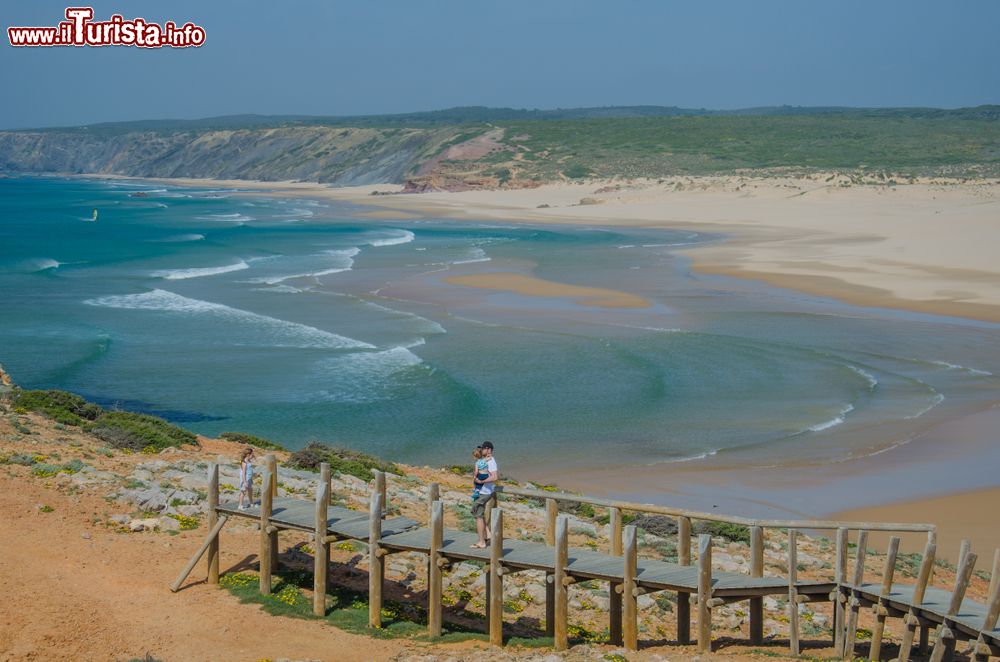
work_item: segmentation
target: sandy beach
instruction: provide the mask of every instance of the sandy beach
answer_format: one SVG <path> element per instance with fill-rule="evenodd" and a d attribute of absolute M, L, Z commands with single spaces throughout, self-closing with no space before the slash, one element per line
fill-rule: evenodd
<path fill-rule="evenodd" d="M 724 235 L 724 239 L 686 251 L 697 271 L 751 279 L 859 305 L 955 316 L 990 322 L 1000 321 L 1000 270 L 996 269 L 995 246 L 1000 245 L 1000 181 L 919 180 L 903 184 L 850 184 L 846 177 L 830 174 L 798 178 L 706 177 L 650 182 L 570 183 L 515 190 L 376 195 L 400 188 L 387 185 L 335 189 L 316 184 L 231 181 L 167 180 L 175 184 L 242 188 L 277 196 L 322 198 L 373 206 L 372 221 L 420 218 L 680 229 Z M 884 519 L 931 522 L 941 527 L 942 555 L 953 556 L 960 537 L 971 537 L 981 552 L 1000 543 L 997 537 L 995 467 L 995 410 L 954 422 L 961 434 L 948 426 L 900 448 L 865 460 L 832 466 L 802 467 L 795 475 L 716 462 L 639 468 L 627 476 L 635 490 L 628 497 L 647 502 L 652 495 L 692 507 L 823 515 L 857 519 Z M 636 305 L 643 300 L 627 293 L 541 281 L 517 274 L 486 274 L 448 279 L 453 284 L 540 296 L 579 297 L 599 305 Z M 607 472 L 597 469 L 560 481 L 569 487 L 600 495 Z M 968 493 L 945 494 L 934 486 L 942 472 L 969 476 Z"/>
<path fill-rule="evenodd" d="M 610 289 L 577 286 L 545 280 L 520 274 L 500 272 L 464 275 L 445 278 L 447 283 L 490 290 L 495 290 L 539 297 L 565 297 L 573 299 L 581 305 L 609 308 L 646 308 L 652 306 L 647 300 L 638 296 Z"/>

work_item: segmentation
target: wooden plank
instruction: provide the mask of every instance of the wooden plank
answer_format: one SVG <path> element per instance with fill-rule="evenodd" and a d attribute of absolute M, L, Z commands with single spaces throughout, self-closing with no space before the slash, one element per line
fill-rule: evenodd
<path fill-rule="evenodd" d="M 218 520 L 219 480 L 219 469 L 217 464 L 211 463 L 208 468 L 208 510 L 206 520 L 206 524 L 209 530 L 213 530 Z M 207 549 L 207 583 L 211 585 L 219 585 L 220 536 L 216 535 L 211 541 Z"/>
<path fill-rule="evenodd" d="M 712 545 L 711 536 L 707 534 L 700 534 L 698 541 L 698 561 L 699 575 L 697 599 L 698 603 L 698 649 L 700 653 L 711 653 L 711 611 L 708 603 L 712 596 Z"/>
<path fill-rule="evenodd" d="M 490 597 L 488 603 L 490 644 L 495 647 L 503 646 L 503 575 L 504 571 L 502 563 L 504 551 L 503 512 L 502 508 L 496 508 L 490 523 L 490 571 L 489 575 L 490 591 Z"/>
<path fill-rule="evenodd" d="M 619 646 L 623 644 L 622 621 L 622 595 L 620 591 L 622 583 L 614 581 L 609 581 L 609 644 Z M 610 555 L 614 557 L 623 557 L 623 547 L 622 514 L 620 508 L 613 507 L 609 508 Z"/>
<path fill-rule="evenodd" d="M 381 531 L 383 507 L 382 496 L 377 487 L 372 490 L 369 515 L 369 627 L 376 628 L 381 628 L 381 618 L 384 564 L 384 558 L 379 542 L 383 536 Z"/>
<path fill-rule="evenodd" d="M 442 608 L 443 582 L 442 563 L 444 559 L 440 554 L 444 532 L 444 522 L 443 505 L 441 501 L 436 499 L 431 505 L 431 539 L 429 552 L 428 609 L 428 623 L 429 637 L 440 637 L 442 633 Z M 437 496 L 435 489 L 431 491 L 431 496 Z"/>
<path fill-rule="evenodd" d="M 994 555 L 991 573 L 990 585 L 987 594 L 989 596 L 993 595 L 998 586 L 1000 586 L 1000 548 L 995 550 Z"/>
<path fill-rule="evenodd" d="M 212 541 L 216 539 L 228 519 L 228 515 L 222 515 L 211 530 L 209 532 L 201 546 L 172 584 L 170 588 L 172 592 L 176 592 L 208 548 Z"/>
<path fill-rule="evenodd" d="M 624 647 L 628 650 L 634 651 L 638 649 L 638 609 L 637 605 L 638 589 L 636 582 L 637 570 L 637 530 L 635 526 L 630 525 L 624 528 L 624 550 L 622 594 L 623 607 L 622 612 L 622 632 Z"/>
<path fill-rule="evenodd" d="M 916 616 L 916 606 L 921 604 L 931 577 L 936 553 L 936 544 L 929 540 L 925 547 L 923 554 L 917 582 L 908 615 L 904 620 L 905 627 L 898 657 L 898 662 L 909 662 L 913 642 L 919 622 Z"/>
<path fill-rule="evenodd" d="M 849 612 L 845 634 L 844 650 L 842 656 L 846 659 L 853 658 L 856 638 L 858 616 L 860 607 L 860 601 L 855 588 L 863 583 L 868 531 L 860 530 L 858 536 L 854 572 L 852 578 L 852 586 L 850 591 Z"/>
<path fill-rule="evenodd" d="M 756 578 L 763 577 L 764 541 L 764 529 L 759 526 L 752 526 L 750 532 L 751 576 Z M 752 645 L 760 645 L 763 641 L 763 597 L 755 597 L 750 599 L 749 608 L 749 629 L 750 641 Z"/>
<path fill-rule="evenodd" d="M 690 608 L 690 592 L 678 591 L 677 596 L 677 624 L 678 642 L 683 645 L 690 645 L 690 627 L 691 623 Z M 689 517 L 681 516 L 677 518 L 678 538 L 677 544 L 679 565 L 688 566 L 691 562 L 690 552 L 691 548 L 691 521 Z"/>
<path fill-rule="evenodd" d="M 566 566 L 568 559 L 568 521 L 565 515 L 557 518 L 555 537 L 553 572 L 554 593 L 555 597 L 554 622 L 554 646 L 557 651 L 567 650 L 568 644 L 568 599 Z"/>
<path fill-rule="evenodd" d="M 791 654 L 796 656 L 800 654 L 799 635 L 799 616 L 797 586 L 797 531 L 793 529 L 788 529 L 788 578 L 789 642 Z"/>
<path fill-rule="evenodd" d="M 892 536 L 890 540 L 884 567 L 879 601 L 875 605 L 876 622 L 873 628 L 872 640 L 870 646 L 869 659 L 875 661 L 879 660 L 881 652 L 882 639 L 884 632 L 887 615 L 885 608 L 887 599 L 891 591 L 894 574 L 896 560 L 900 543 L 900 537 Z"/>
<path fill-rule="evenodd" d="M 273 570 L 271 536 L 269 532 L 273 501 L 273 496 L 270 489 L 266 489 L 271 480 L 271 473 L 265 470 L 262 483 L 265 488 L 261 492 L 260 523 L 259 584 L 260 593 L 266 595 L 271 594 L 271 578 Z"/>
<path fill-rule="evenodd" d="M 327 526 L 328 505 L 330 500 L 330 484 L 331 472 L 329 463 L 320 463 L 320 476 L 316 491 L 315 508 L 314 555 L 314 568 L 313 609 L 314 615 L 321 617 L 325 616 L 326 610 L 326 594 L 328 583 L 328 575 L 330 546 L 326 539 L 328 531 Z"/>

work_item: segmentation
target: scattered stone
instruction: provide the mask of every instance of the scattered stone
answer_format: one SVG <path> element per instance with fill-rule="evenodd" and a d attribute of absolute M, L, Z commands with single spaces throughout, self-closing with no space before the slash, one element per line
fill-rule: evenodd
<path fill-rule="evenodd" d="M 159 529 L 162 531 L 180 531 L 180 523 L 175 519 L 171 517 L 162 517 L 157 520 Z"/>
<path fill-rule="evenodd" d="M 142 532 L 145 528 L 144 522 L 141 520 L 132 520 L 129 524 L 129 530 L 132 532 Z"/>
<path fill-rule="evenodd" d="M 86 539 L 84 540 L 89 540 L 93 537 L 89 531 L 85 531 L 81 534 L 81 538 Z"/>

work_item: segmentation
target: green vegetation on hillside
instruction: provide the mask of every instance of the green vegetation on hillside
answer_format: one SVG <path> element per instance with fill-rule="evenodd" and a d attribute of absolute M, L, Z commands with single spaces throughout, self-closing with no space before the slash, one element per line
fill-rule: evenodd
<path fill-rule="evenodd" d="M 293 453 L 285 464 L 293 468 L 318 471 L 321 463 L 326 462 L 330 464 L 332 472 L 352 475 L 366 481 L 374 479 L 373 470 L 399 474 L 399 469 L 392 463 L 373 456 L 349 449 L 332 447 L 314 442 Z"/>
<path fill-rule="evenodd" d="M 837 114 L 770 116 L 664 117 L 504 123 L 506 145 L 521 153 L 517 164 L 527 173 L 546 179 L 556 178 L 560 172 L 572 177 L 589 170 L 596 177 L 654 177 L 725 173 L 737 170 L 790 168 L 806 170 L 873 169 L 916 174 L 974 168 L 995 174 L 1000 168 L 1000 122 L 996 117 L 875 115 L 845 113 Z"/>
<path fill-rule="evenodd" d="M 238 443 L 249 445 L 264 450 L 287 451 L 285 447 L 277 443 L 248 433 L 230 432 L 224 432 L 219 435 L 219 438 Z"/>
<path fill-rule="evenodd" d="M 82 426 L 85 430 L 114 447 L 134 451 L 159 451 L 169 447 L 178 447 L 185 444 L 198 445 L 197 437 L 193 433 L 173 425 L 160 418 L 145 414 L 120 411 L 107 411 L 77 395 L 60 390 L 30 390 L 16 392 L 11 399 L 16 410 L 33 411 L 65 425 Z"/>

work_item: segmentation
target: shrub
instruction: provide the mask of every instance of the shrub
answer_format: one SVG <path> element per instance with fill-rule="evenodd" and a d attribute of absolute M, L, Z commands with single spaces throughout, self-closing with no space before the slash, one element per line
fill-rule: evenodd
<path fill-rule="evenodd" d="M 103 412 L 101 407 L 95 404 L 89 403 L 81 397 L 64 391 L 54 390 L 30 390 L 18 392 L 14 397 L 14 403 L 17 408 L 42 414 L 62 424 L 78 426 L 88 421 L 95 421 Z"/>
<path fill-rule="evenodd" d="M 590 176 L 593 174 L 591 170 L 585 166 L 578 164 L 576 164 L 563 171 L 563 175 L 568 178 L 575 179 L 585 178 Z"/>
<path fill-rule="evenodd" d="M 260 449 L 267 450 L 286 451 L 287 449 L 281 445 L 272 441 L 249 434 L 236 432 L 224 432 L 218 436 L 222 439 L 256 447 Z"/>
<path fill-rule="evenodd" d="M 178 447 L 185 444 L 198 445 L 197 438 L 193 433 L 168 423 L 162 419 L 151 415 L 126 412 L 106 412 L 90 428 L 91 433 L 112 447 L 138 452 L 150 448 L 159 451 L 169 447 Z"/>
<path fill-rule="evenodd" d="M 746 544 L 750 544 L 750 531 L 748 527 L 742 525 L 720 522 L 703 521 L 698 523 L 693 527 L 694 533 L 707 533 L 715 537 L 720 537 L 733 542 L 742 542 Z"/>
<path fill-rule="evenodd" d="M 642 529 L 651 534 L 662 537 L 669 537 L 677 534 L 677 523 L 675 518 L 667 516 L 657 515 L 640 515 L 632 522 L 636 527 Z"/>
<path fill-rule="evenodd" d="M 373 456 L 349 449 L 336 448 L 313 442 L 302 449 L 293 453 L 289 458 L 285 465 L 295 468 L 313 471 L 318 471 L 321 463 L 326 462 L 330 464 L 331 471 L 351 475 L 367 481 L 374 478 L 373 469 L 391 473 L 400 474 L 399 469 L 393 464 Z"/>

